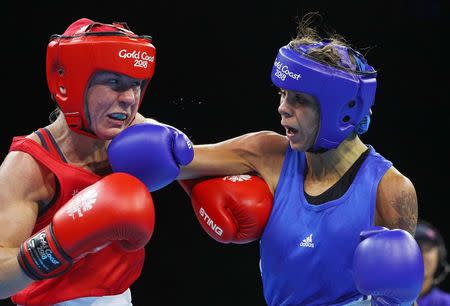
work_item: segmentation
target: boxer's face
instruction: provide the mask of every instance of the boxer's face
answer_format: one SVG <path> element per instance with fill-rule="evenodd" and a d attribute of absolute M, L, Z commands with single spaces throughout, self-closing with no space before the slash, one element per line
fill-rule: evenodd
<path fill-rule="evenodd" d="M 319 108 L 318 104 L 312 96 L 306 94 L 293 91 L 280 89 L 280 104 L 278 108 L 278 111 L 281 116 L 281 124 L 286 130 L 286 135 L 289 139 L 290 145 L 294 150 L 305 151 L 312 147 L 315 141 L 319 126 Z"/>
<path fill-rule="evenodd" d="M 120 74 L 102 71 L 95 73 L 91 79 L 86 93 L 87 111 L 90 128 L 96 135 L 100 139 L 111 139 L 128 126 L 134 118 L 138 109 L 140 98 L 142 81 Z"/>

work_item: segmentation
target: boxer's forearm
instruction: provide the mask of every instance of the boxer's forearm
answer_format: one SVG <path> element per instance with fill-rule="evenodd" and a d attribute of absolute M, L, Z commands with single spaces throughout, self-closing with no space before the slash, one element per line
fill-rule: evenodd
<path fill-rule="evenodd" d="M 33 280 L 27 276 L 21 269 L 17 259 L 17 255 L 19 250 L 18 248 L 10 248 L 0 247 L 0 299 L 4 299 L 8 298 L 12 295 L 28 286 Z"/>

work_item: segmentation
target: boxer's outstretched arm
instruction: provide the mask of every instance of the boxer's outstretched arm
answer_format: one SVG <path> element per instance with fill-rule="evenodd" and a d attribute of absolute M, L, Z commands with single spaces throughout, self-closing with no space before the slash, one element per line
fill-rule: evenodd
<path fill-rule="evenodd" d="M 268 164 L 276 165 L 281 169 L 283 159 L 288 143 L 287 138 L 283 135 L 270 131 L 261 131 L 257 132 L 249 133 L 216 143 L 206 144 L 194 144 L 194 156 L 192 161 L 187 165 L 181 165 L 177 180 L 190 179 L 208 176 L 232 175 L 256 172 L 266 178 L 271 175 L 274 167 L 267 167 Z M 138 113 L 133 124 L 145 123 L 156 124 L 165 124 L 150 118 L 146 118 Z M 215 133 L 212 129 L 210 133 Z"/>
<path fill-rule="evenodd" d="M 287 146 L 287 141 L 286 137 L 271 131 L 263 131 L 246 134 L 214 144 L 194 145 L 194 159 L 189 165 L 182 167 L 178 180 L 209 176 L 232 175 L 256 172 L 266 177 L 265 171 L 269 171 L 267 165 L 270 163 L 280 163 L 279 168 L 281 169 L 282 160 Z"/>

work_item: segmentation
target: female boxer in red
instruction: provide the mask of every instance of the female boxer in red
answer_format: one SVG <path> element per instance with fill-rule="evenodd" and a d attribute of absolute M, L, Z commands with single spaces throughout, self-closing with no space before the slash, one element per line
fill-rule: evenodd
<path fill-rule="evenodd" d="M 12 297 L 13 302 L 20 305 L 81 305 L 131 305 L 130 286 L 140 275 L 144 259 L 144 247 L 152 236 L 155 216 L 152 199 L 149 192 L 163 187 L 178 175 L 179 165 L 189 163 L 194 154 L 189 139 L 175 128 L 154 123 L 137 112 L 154 72 L 155 50 L 150 37 L 133 34 L 123 23 L 103 24 L 84 18 L 71 24 L 62 35 L 52 35 L 47 50 L 47 80 L 51 95 L 58 105 L 58 116 L 54 122 L 27 135 L 14 138 L 8 154 L 0 167 L 0 271 L 0 298 Z M 125 139 L 116 140 L 109 148 L 110 140 L 129 127 L 145 134 L 149 151 L 136 149 Z M 141 166 L 138 170 L 122 160 L 131 155 Z"/>

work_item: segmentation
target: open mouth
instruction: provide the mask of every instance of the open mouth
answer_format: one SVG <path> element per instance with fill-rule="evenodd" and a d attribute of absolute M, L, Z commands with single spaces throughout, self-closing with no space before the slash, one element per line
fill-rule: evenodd
<path fill-rule="evenodd" d="M 284 126 L 286 130 L 286 135 L 290 137 L 293 136 L 298 133 L 298 130 L 288 126 Z"/>

